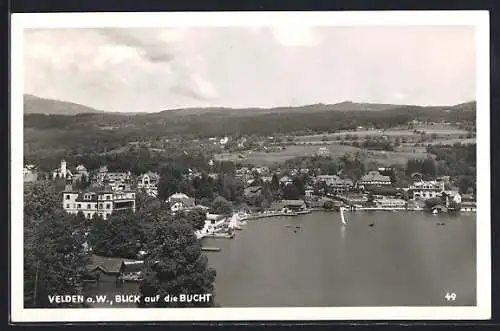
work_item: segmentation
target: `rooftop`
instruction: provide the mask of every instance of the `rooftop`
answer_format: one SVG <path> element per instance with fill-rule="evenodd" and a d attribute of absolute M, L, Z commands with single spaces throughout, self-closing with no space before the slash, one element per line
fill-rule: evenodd
<path fill-rule="evenodd" d="M 89 263 L 87 267 L 88 270 L 93 271 L 99 268 L 103 271 L 109 273 L 119 273 L 121 269 L 123 263 L 138 263 L 142 263 L 144 262 L 130 259 L 106 257 L 95 255 L 91 255 Z"/>

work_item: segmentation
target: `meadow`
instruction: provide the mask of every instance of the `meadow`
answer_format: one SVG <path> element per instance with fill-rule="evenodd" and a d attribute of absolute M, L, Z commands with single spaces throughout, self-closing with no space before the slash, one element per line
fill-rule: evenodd
<path fill-rule="evenodd" d="M 229 161 L 245 163 L 256 165 L 264 165 L 268 166 L 301 156 L 313 156 L 317 153 L 319 148 L 323 147 L 327 148 L 330 153 L 331 157 L 336 158 L 342 157 L 346 153 L 354 154 L 358 152 L 363 155 L 371 161 L 378 162 L 386 165 L 395 164 L 406 164 L 408 159 L 421 158 L 426 158 L 429 154 L 425 152 L 396 152 L 374 151 L 345 145 L 335 144 L 325 144 L 319 145 L 288 145 L 285 150 L 274 152 L 259 152 L 253 151 L 229 153 L 222 153 L 215 155 L 215 159 L 219 161 Z M 241 154 L 245 158 L 240 158 Z"/>

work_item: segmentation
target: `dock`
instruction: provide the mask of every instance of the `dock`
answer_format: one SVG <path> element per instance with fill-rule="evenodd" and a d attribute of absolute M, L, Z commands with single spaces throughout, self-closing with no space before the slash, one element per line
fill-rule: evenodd
<path fill-rule="evenodd" d="M 234 238 L 234 234 L 222 233 L 211 233 L 204 236 L 207 238 L 217 238 L 232 239 Z"/>
<path fill-rule="evenodd" d="M 202 249 L 200 250 L 205 251 L 217 252 L 221 251 L 221 248 L 217 247 L 214 247 L 204 246 L 200 248 Z"/>

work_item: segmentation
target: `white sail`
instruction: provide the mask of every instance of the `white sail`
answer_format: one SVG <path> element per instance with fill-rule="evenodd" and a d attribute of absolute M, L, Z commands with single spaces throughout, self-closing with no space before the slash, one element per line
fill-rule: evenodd
<path fill-rule="evenodd" d="M 343 225 L 347 225 L 347 223 L 344 217 L 344 208 L 342 207 L 340 207 L 340 211 L 341 221 Z"/>
<path fill-rule="evenodd" d="M 229 223 L 229 227 L 235 229 L 238 227 L 238 221 L 236 215 L 237 214 L 233 214 L 233 215 L 230 220 Z"/>

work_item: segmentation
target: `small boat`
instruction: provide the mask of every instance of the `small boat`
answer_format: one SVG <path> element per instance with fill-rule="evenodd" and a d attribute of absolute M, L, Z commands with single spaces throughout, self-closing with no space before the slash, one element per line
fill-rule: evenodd
<path fill-rule="evenodd" d="M 342 225 L 345 225 L 343 226 L 347 225 L 346 218 L 345 220 L 344 213 L 344 207 L 340 207 L 340 213 Z"/>
<path fill-rule="evenodd" d="M 435 224 L 439 226 L 443 226 L 446 224 L 443 222 L 439 222 Z"/>
<path fill-rule="evenodd" d="M 292 225 L 288 224 L 284 226 L 288 228 L 292 227 Z"/>
<path fill-rule="evenodd" d="M 376 224 L 372 223 L 368 225 L 371 227 L 375 227 L 373 226 Z"/>
<path fill-rule="evenodd" d="M 296 229 L 300 229 L 302 227 L 298 226 L 295 226 Z"/>

